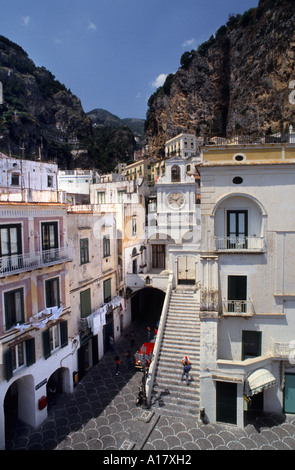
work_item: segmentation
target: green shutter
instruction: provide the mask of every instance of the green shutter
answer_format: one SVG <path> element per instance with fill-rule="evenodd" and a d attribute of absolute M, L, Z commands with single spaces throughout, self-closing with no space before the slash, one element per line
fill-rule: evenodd
<path fill-rule="evenodd" d="M 35 340 L 34 338 L 30 338 L 32 339 L 26 340 L 25 344 L 26 350 L 26 365 L 29 366 L 35 363 L 36 362 L 35 357 Z"/>
<path fill-rule="evenodd" d="M 61 344 L 61 348 L 62 348 L 68 345 L 68 334 L 67 321 L 62 321 L 60 324 L 60 332 Z"/>
<path fill-rule="evenodd" d="M 49 358 L 51 354 L 50 345 L 50 340 L 49 329 L 48 329 L 44 331 L 42 336 L 43 340 L 43 350 L 45 359 L 47 359 Z"/>
<path fill-rule="evenodd" d="M 5 364 L 6 380 L 8 381 L 12 378 L 13 374 L 12 357 L 12 352 L 11 350 L 7 350 L 4 356 Z"/>
<path fill-rule="evenodd" d="M 111 298 L 111 279 L 107 279 L 109 280 L 104 281 L 103 288 L 104 286 L 104 302 L 106 303 L 110 302 Z"/>
<path fill-rule="evenodd" d="M 91 314 L 91 293 L 90 289 L 88 289 L 80 293 L 81 314 L 81 318 L 84 318 Z"/>

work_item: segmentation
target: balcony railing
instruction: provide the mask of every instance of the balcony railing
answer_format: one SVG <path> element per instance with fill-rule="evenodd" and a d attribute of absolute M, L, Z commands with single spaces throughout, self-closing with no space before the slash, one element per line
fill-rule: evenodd
<path fill-rule="evenodd" d="M 246 317 L 255 315 L 254 314 L 254 305 L 252 300 L 226 300 L 228 301 L 223 301 L 223 315 L 226 316 L 244 316 Z"/>
<path fill-rule="evenodd" d="M 288 359 L 294 361 L 295 359 L 295 341 L 292 341 L 288 343 L 277 342 L 272 339 L 272 353 L 274 357 L 282 359 Z"/>
<path fill-rule="evenodd" d="M 265 250 L 265 237 L 259 237 L 249 236 L 247 237 L 215 237 L 215 247 L 216 251 L 250 251 L 261 252 Z"/>
<path fill-rule="evenodd" d="M 0 257 L 0 277 L 3 277 L 20 273 L 40 268 L 51 265 L 65 262 L 70 260 L 69 248 L 65 247 L 53 249 L 40 252 L 36 252 L 17 255 Z"/>

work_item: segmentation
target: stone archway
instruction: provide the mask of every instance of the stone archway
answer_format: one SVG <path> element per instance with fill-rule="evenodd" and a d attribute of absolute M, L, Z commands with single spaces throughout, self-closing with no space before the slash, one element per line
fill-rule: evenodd
<path fill-rule="evenodd" d="M 14 428 L 18 420 L 35 427 L 36 417 L 35 394 L 33 376 L 29 375 L 20 378 L 14 381 L 7 390 L 4 400 L 4 409 L 5 431 L 8 432 Z"/>
<path fill-rule="evenodd" d="M 157 322 L 160 318 L 165 297 L 166 293 L 159 289 L 151 287 L 146 287 L 138 291 L 133 294 L 131 300 L 131 306 L 132 322 L 136 321 L 144 323 L 153 322 Z"/>
<path fill-rule="evenodd" d="M 54 400 L 56 394 L 71 393 L 70 376 L 70 372 L 68 368 L 62 367 L 54 372 L 49 378 L 46 387 L 47 396 L 49 406 Z"/>

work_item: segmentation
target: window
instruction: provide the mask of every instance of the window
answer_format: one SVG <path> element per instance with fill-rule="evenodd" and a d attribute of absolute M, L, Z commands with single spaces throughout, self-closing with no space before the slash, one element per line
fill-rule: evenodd
<path fill-rule="evenodd" d="M 111 301 L 111 279 L 106 279 L 108 280 L 104 281 L 103 285 L 104 303 L 107 303 Z"/>
<path fill-rule="evenodd" d="M 61 321 L 61 322 L 44 331 L 42 336 L 43 338 L 43 346 L 44 356 L 46 360 L 51 356 L 51 352 L 52 352 L 58 348 L 62 348 L 68 345 L 68 332 L 67 321 Z"/>
<path fill-rule="evenodd" d="M 53 186 L 53 176 L 51 175 L 47 175 L 47 187 L 48 187 L 52 188 Z"/>
<path fill-rule="evenodd" d="M 20 254 L 22 253 L 21 240 L 21 224 L 17 224 L 13 225 L 0 225 L 0 257 L 6 256 L 10 256 Z"/>
<path fill-rule="evenodd" d="M 5 329 L 8 330 L 14 326 L 19 323 L 24 323 L 24 308 L 23 287 L 9 292 L 5 292 L 4 295 L 5 322 Z"/>
<path fill-rule="evenodd" d="M 238 176 L 236 177 L 234 177 L 233 180 L 233 184 L 237 184 L 236 185 L 244 183 L 243 182 L 243 178 Z"/>
<path fill-rule="evenodd" d="M 258 331 L 248 331 L 244 330 L 242 333 L 242 360 L 244 360 L 248 358 L 257 357 L 261 355 L 261 345 L 262 333 Z"/>
<path fill-rule="evenodd" d="M 11 176 L 11 186 L 20 186 L 20 174 L 13 173 Z"/>
<path fill-rule="evenodd" d="M 58 248 L 58 223 L 56 222 L 47 222 L 41 224 L 42 240 L 42 251 L 54 249 Z"/>
<path fill-rule="evenodd" d="M 45 288 L 46 304 L 46 308 L 48 308 L 58 306 L 59 308 L 60 304 L 59 285 L 59 278 L 56 278 L 45 281 Z"/>
<path fill-rule="evenodd" d="M 227 249 L 243 249 L 247 248 L 248 224 L 248 211 L 246 210 L 238 211 L 240 210 L 228 210 L 227 213 Z"/>
<path fill-rule="evenodd" d="M 124 195 L 127 193 L 123 190 L 118 190 L 118 203 L 123 203 L 124 201 Z"/>
<path fill-rule="evenodd" d="M 101 204 L 105 203 L 105 192 L 97 192 L 97 204 Z"/>
<path fill-rule="evenodd" d="M 137 230 L 137 222 L 135 217 L 133 218 L 132 219 L 132 236 L 136 236 Z"/>
<path fill-rule="evenodd" d="M 245 313 L 247 310 L 247 276 L 243 276 L 229 275 L 228 278 L 228 312 L 239 313 Z"/>
<path fill-rule="evenodd" d="M 108 236 L 104 236 L 103 239 L 103 257 L 107 257 L 110 256 L 110 237 Z"/>
<path fill-rule="evenodd" d="M 89 262 L 89 251 L 88 242 L 88 238 L 84 238 L 86 239 L 80 239 L 80 265 L 85 264 Z"/>
<path fill-rule="evenodd" d="M 245 155 L 239 154 L 241 155 L 235 155 L 234 158 L 235 160 L 240 162 L 241 161 L 245 160 L 246 159 Z"/>
<path fill-rule="evenodd" d="M 13 346 L 7 350 L 4 356 L 4 360 L 6 375 L 6 379 L 9 380 L 12 378 L 14 372 L 21 368 L 25 366 L 29 367 L 31 365 L 35 363 L 35 338 L 30 338 L 25 341 Z"/>
<path fill-rule="evenodd" d="M 21 343 L 11 348 L 12 362 L 12 369 L 15 370 L 16 370 L 24 366 L 25 362 L 25 355 L 24 342 Z"/>
<path fill-rule="evenodd" d="M 60 347 L 60 346 L 59 325 L 55 325 L 49 329 L 49 334 L 50 348 L 51 352 Z"/>
<path fill-rule="evenodd" d="M 180 174 L 180 167 L 177 165 L 173 165 L 171 169 L 171 181 L 174 182 L 180 182 L 181 179 Z"/>
<path fill-rule="evenodd" d="M 91 289 L 87 289 L 87 290 L 80 292 L 80 302 L 81 314 L 81 318 L 84 318 L 91 314 Z"/>

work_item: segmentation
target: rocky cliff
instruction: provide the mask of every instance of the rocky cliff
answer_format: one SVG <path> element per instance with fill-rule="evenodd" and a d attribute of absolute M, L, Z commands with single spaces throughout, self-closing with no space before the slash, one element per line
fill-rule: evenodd
<path fill-rule="evenodd" d="M 177 72 L 168 76 L 163 87 L 159 88 L 150 98 L 145 129 L 147 140 L 153 155 L 163 155 L 164 142 L 181 132 L 188 132 L 207 137 L 241 134 L 254 135 L 287 130 L 290 123 L 295 124 L 295 105 L 290 102 L 290 82 L 295 79 L 294 61 L 295 57 L 295 0 L 260 0 L 257 7 L 237 16 L 230 15 L 227 24 L 223 26 L 210 38 L 195 51 L 186 52 L 181 58 L 181 66 Z"/>
<path fill-rule="evenodd" d="M 54 159 L 62 166 L 68 166 L 69 160 L 76 155 L 70 152 L 75 151 L 77 156 L 83 147 L 83 141 L 91 135 L 92 125 L 82 108 L 80 100 L 75 96 L 48 71 L 43 67 L 37 67 L 22 48 L 5 37 L 0 36 L 0 79 L 3 89 L 3 98 L 0 105 L 0 142 L 2 151 L 17 156 L 34 156 L 38 159 L 41 152 L 43 160 Z"/>

